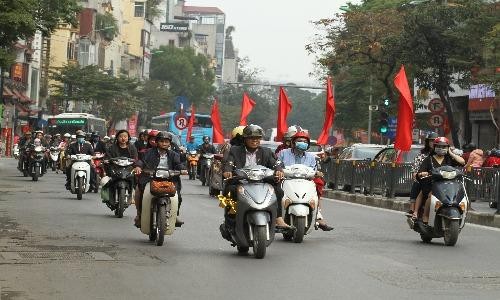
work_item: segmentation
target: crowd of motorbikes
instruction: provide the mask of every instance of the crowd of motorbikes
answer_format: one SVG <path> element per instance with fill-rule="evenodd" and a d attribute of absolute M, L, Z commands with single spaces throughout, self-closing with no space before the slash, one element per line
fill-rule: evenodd
<path fill-rule="evenodd" d="M 188 151 L 182 150 L 185 159 L 188 178 L 192 180 L 200 179 L 202 186 L 209 186 L 209 195 L 218 197 L 220 207 L 224 208 L 225 212 L 235 218 L 227 237 L 221 234 L 236 247 L 239 253 L 247 253 L 252 246 L 255 258 L 263 258 L 276 233 L 275 223 L 278 205 L 282 206 L 282 216 L 287 224 L 291 225 L 297 230 L 280 232 L 285 240 L 300 243 L 317 225 L 319 209 L 319 198 L 313 179 L 317 171 L 305 165 L 297 164 L 284 167 L 284 178 L 280 184 L 284 193 L 282 203 L 278 203 L 274 189 L 271 183 L 275 179 L 273 170 L 260 165 L 234 170 L 234 176 L 227 180 L 222 180 L 222 153 L 201 153 L 195 150 Z M 31 145 L 21 148 L 16 145 L 14 149 L 14 156 L 19 160 L 18 167 L 25 177 L 31 176 L 33 181 L 38 181 L 49 169 L 55 172 L 70 173 L 70 192 L 81 200 L 84 194 L 101 190 L 102 201 L 111 209 L 118 218 L 122 218 L 125 210 L 132 202 L 135 187 L 134 160 L 124 157 L 106 159 L 103 153 L 97 153 L 93 156 L 85 154 L 66 155 L 66 149 L 54 145 L 46 148 L 40 145 Z M 463 181 L 465 176 L 458 169 L 447 166 L 435 169 L 429 177 L 434 183 L 432 187 L 431 208 L 428 225 L 408 217 L 409 226 L 418 233 L 424 242 L 429 242 L 434 238 L 444 237 L 445 245 L 455 245 L 460 231 L 464 226 L 469 204 Z M 154 170 L 143 170 L 152 179 L 145 187 L 139 229 L 158 245 L 164 244 L 164 236 L 174 234 L 178 205 L 178 194 L 172 186 L 172 178 L 185 173 L 171 170 L 161 164 Z M 237 187 L 235 195 L 223 195 L 224 185 L 230 182 L 235 183 Z M 97 183 L 92 187 L 90 183 L 91 165 L 95 168 Z"/>

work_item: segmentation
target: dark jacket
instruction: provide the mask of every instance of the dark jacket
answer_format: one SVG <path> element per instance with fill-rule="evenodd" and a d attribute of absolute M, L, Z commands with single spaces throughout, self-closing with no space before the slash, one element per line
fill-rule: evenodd
<path fill-rule="evenodd" d="M 157 167 L 160 161 L 160 154 L 157 148 L 152 148 L 147 151 L 142 159 L 136 162 L 136 166 L 137 166 L 144 170 L 144 169 L 154 171 Z M 185 165 L 181 163 L 179 154 L 171 150 L 167 150 L 168 166 L 169 170 L 184 170 L 186 169 Z M 146 184 L 150 179 L 150 175 L 142 173 L 139 179 L 139 184 Z M 174 178 L 173 182 L 180 182 L 180 177 L 178 178 Z"/>
<path fill-rule="evenodd" d="M 106 157 L 109 158 L 114 158 L 122 156 L 120 153 L 118 144 L 114 143 L 107 149 L 106 153 Z M 134 145 L 130 143 L 128 145 L 128 156 L 126 157 L 136 160 L 138 159 L 138 152 Z"/>
<path fill-rule="evenodd" d="M 229 151 L 227 158 L 224 164 L 224 172 L 231 172 L 235 169 L 240 169 L 244 167 L 246 162 L 246 146 L 232 146 Z M 274 154 L 271 149 L 264 147 L 258 147 L 256 155 L 256 163 L 258 164 L 274 170 L 281 171 L 282 167 L 277 160 Z"/>
<path fill-rule="evenodd" d="M 198 148 L 198 152 L 201 154 L 208 154 L 206 153 L 215 154 L 216 152 L 216 151 L 215 147 L 211 144 L 201 144 Z"/>
<path fill-rule="evenodd" d="M 95 152 L 99 152 L 105 154 L 106 152 L 106 147 L 104 142 L 103 141 L 99 141 L 96 143 L 91 143 L 91 145 L 93 148 Z"/>
<path fill-rule="evenodd" d="M 67 151 L 67 155 L 86 154 L 94 156 L 94 151 L 90 143 L 86 142 L 85 142 L 82 144 L 81 145 L 76 142 L 74 143 L 73 143 L 69 146 Z"/>

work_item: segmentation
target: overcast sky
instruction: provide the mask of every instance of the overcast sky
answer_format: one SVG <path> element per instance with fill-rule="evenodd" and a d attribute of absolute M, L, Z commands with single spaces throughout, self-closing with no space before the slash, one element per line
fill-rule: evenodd
<path fill-rule="evenodd" d="M 200 6 L 216 6 L 226 14 L 226 27 L 232 25 L 237 29 L 232 33 L 234 45 L 239 51 L 239 57 L 248 56 L 252 66 L 263 70 L 263 77 L 272 81 L 285 83 L 290 82 L 317 85 L 321 84 L 315 78 L 308 75 L 313 69 L 314 57 L 308 55 L 305 49 L 305 45 L 312 40 L 315 30 L 311 21 L 333 16 L 336 12 L 340 12 L 339 7 L 348 2 L 344 0 L 254 0 L 247 1 L 239 0 L 187 0 L 185 5 Z M 350 1 L 355 3 L 359 1 Z"/>

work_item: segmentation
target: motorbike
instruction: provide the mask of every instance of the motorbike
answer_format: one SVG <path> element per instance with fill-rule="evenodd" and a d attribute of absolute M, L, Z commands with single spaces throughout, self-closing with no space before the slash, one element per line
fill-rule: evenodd
<path fill-rule="evenodd" d="M 71 180 L 71 188 L 70 190 L 72 194 L 77 194 L 77 199 L 81 201 L 83 193 L 88 193 L 90 188 L 90 167 L 89 163 L 93 157 L 86 154 L 77 154 L 75 155 L 71 155 L 70 158 L 73 162 L 71 166 Z"/>
<path fill-rule="evenodd" d="M 214 158 L 214 154 L 207 153 L 201 155 L 201 159 L 200 164 L 201 164 L 200 169 L 200 181 L 202 182 L 202 186 L 207 185 L 208 185 L 209 181 L 210 173 L 210 169 Z"/>
<path fill-rule="evenodd" d="M 22 172 L 24 177 L 27 177 L 30 173 L 29 161 L 31 154 L 31 149 L 28 147 L 24 147 L 20 149 L 20 155 L 18 165 L 18 170 Z"/>
<path fill-rule="evenodd" d="M 216 154 L 215 153 L 213 162 L 210 171 L 210 177 L 207 184 L 209 187 L 209 195 L 212 196 L 218 196 L 223 187 L 223 178 L 222 174 L 223 162 L 223 154 Z"/>
<path fill-rule="evenodd" d="M 49 150 L 50 150 L 49 154 L 50 158 L 50 164 L 52 171 L 56 171 L 58 169 L 59 157 L 60 153 L 60 149 L 57 147 L 52 146 Z"/>
<path fill-rule="evenodd" d="M 44 172 L 44 165 L 45 151 L 44 147 L 40 146 L 35 146 L 30 149 L 29 164 L 28 162 L 31 177 L 33 181 L 38 181 L 39 177 L 43 176 Z"/>
<path fill-rule="evenodd" d="M 20 154 L 20 150 L 18 144 L 14 144 L 13 149 L 13 155 L 15 159 L 18 159 Z"/>
<path fill-rule="evenodd" d="M 173 234 L 175 229 L 175 225 L 177 217 L 178 205 L 178 197 L 174 183 L 172 181 L 173 177 L 181 175 L 182 171 L 170 170 L 163 167 L 159 167 L 154 171 L 150 171 L 144 170 L 144 173 L 150 174 L 151 178 L 150 182 L 146 184 L 143 195 L 141 217 L 141 232 L 149 236 L 149 241 L 155 241 L 157 246 L 162 246 L 164 242 L 164 236 Z"/>
<path fill-rule="evenodd" d="M 464 184 L 464 175 L 462 171 L 450 166 L 443 166 L 433 169 L 430 176 L 422 178 L 422 180 L 432 180 L 432 195 L 430 201 L 430 211 L 428 224 L 424 224 L 420 218 L 422 208 L 419 212 L 419 217 L 415 222 L 409 215 L 407 221 L 411 229 L 419 233 L 423 242 L 430 243 L 433 238 L 439 238 L 444 237 L 444 243 L 448 246 L 454 246 L 458 239 L 459 234 L 465 225 L 467 214 L 470 204 Z"/>
<path fill-rule="evenodd" d="M 98 192 L 98 188 L 100 184 L 101 179 L 104 177 L 104 169 L 102 164 L 103 162 L 104 154 L 96 151 L 95 156 L 93 159 L 93 162 L 95 166 L 96 176 L 96 184 L 94 189 L 94 193 L 96 193 Z"/>
<path fill-rule="evenodd" d="M 284 192 L 284 196 L 281 204 L 283 208 L 284 218 L 285 222 L 296 227 L 296 230 L 292 232 L 283 232 L 283 236 L 285 240 L 292 240 L 296 243 L 301 243 L 305 235 L 309 234 L 315 226 L 318 212 L 318 197 L 315 184 L 312 180 L 315 176 L 316 172 L 313 168 L 299 164 L 295 164 L 284 168 L 285 179 L 282 183 L 282 188 Z"/>
<path fill-rule="evenodd" d="M 189 151 L 187 156 L 188 166 L 188 170 L 189 178 L 190 180 L 194 180 L 196 179 L 197 167 L 199 159 L 199 156 L 196 150 L 192 150 L 190 151 Z"/>
<path fill-rule="evenodd" d="M 273 186 L 269 182 L 274 180 L 274 171 L 263 166 L 258 165 L 235 170 L 235 176 L 229 179 L 226 179 L 226 183 L 237 183 L 236 195 L 218 196 L 220 202 L 219 206 L 225 209 L 226 217 L 226 222 L 220 226 L 221 235 L 225 239 L 231 242 L 232 246 L 236 246 L 239 254 L 247 254 L 250 246 L 253 247 L 253 251 L 255 258 L 264 258 L 268 246 L 273 242 L 275 233 L 275 222 L 277 214 L 277 201 Z"/>
<path fill-rule="evenodd" d="M 134 183 L 134 177 L 133 168 L 134 160 L 126 157 L 117 157 L 104 162 L 109 166 L 108 169 L 109 174 L 101 179 L 101 197 L 103 201 L 115 214 L 118 218 L 122 218 L 125 210 L 129 205 L 130 199 L 133 191 Z"/>

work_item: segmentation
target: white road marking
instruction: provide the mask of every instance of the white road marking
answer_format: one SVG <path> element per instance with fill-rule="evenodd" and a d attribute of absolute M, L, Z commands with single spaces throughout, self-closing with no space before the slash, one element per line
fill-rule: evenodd
<path fill-rule="evenodd" d="M 339 203 L 366 208 L 373 209 L 371 210 L 376 210 L 393 213 L 396 214 L 404 215 L 404 212 L 389 209 L 377 207 L 366 205 L 345 201 L 337 200 L 329 198 L 322 198 L 322 199 L 330 202 Z M 500 232 L 500 228 L 492 227 L 481 225 L 470 223 L 466 223 L 467 228 L 468 227 L 473 227 L 481 229 L 493 231 L 498 232 Z"/>

